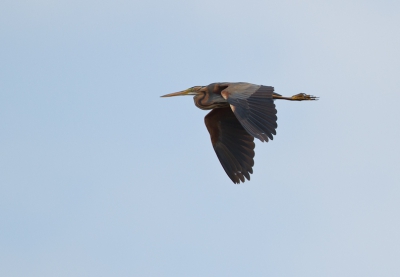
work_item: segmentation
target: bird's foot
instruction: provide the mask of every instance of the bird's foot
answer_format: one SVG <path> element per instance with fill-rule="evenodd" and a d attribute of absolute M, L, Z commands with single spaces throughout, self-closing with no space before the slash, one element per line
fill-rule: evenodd
<path fill-rule="evenodd" d="M 300 93 L 298 94 L 297 94 L 291 97 L 291 99 L 295 101 L 312 100 L 318 100 L 318 97 L 310 95 L 304 94 L 305 93 Z"/>

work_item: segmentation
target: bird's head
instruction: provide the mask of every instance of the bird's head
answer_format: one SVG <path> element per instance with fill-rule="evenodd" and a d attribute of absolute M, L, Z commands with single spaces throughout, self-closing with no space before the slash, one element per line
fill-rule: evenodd
<path fill-rule="evenodd" d="M 201 89 L 206 88 L 203 86 L 194 86 L 185 90 L 169 94 L 167 94 L 160 97 L 170 97 L 177 96 L 194 95 L 198 95 L 203 93 L 203 90 Z"/>

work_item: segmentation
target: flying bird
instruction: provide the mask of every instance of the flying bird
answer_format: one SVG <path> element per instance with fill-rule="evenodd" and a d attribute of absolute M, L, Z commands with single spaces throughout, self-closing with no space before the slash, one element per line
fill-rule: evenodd
<path fill-rule="evenodd" d="M 161 96 L 162 97 L 168 97 L 190 95 L 194 95 L 194 102 L 197 107 L 204 110 L 213 110 L 205 116 L 205 124 L 210 134 L 213 147 L 220 162 L 226 173 L 235 184 L 245 181 L 245 178 L 250 181 L 250 176 L 253 172 L 252 168 L 254 164 L 254 137 L 265 143 L 273 139 L 273 135 L 276 135 L 277 121 L 277 111 L 273 100 L 280 99 L 293 101 L 316 100 L 319 98 L 302 93 L 289 97 L 285 97 L 274 92 L 274 87 L 241 82 L 222 82 L 220 83 L 213 83 L 206 86 L 195 86 L 185 90 Z"/>

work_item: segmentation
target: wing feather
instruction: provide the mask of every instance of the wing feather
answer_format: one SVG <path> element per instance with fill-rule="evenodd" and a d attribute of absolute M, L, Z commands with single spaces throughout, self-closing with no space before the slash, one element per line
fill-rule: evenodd
<path fill-rule="evenodd" d="M 234 183 L 244 182 L 245 179 L 250 180 L 250 176 L 253 172 L 252 168 L 254 164 L 254 138 L 245 130 L 229 107 L 225 108 L 217 108 L 212 110 L 205 118 L 205 123 L 211 137 L 211 141 L 217 156 L 226 173 Z"/>
<path fill-rule="evenodd" d="M 241 124 L 248 133 L 262 141 L 268 141 L 269 139 L 273 140 L 273 135 L 276 135 L 277 122 L 277 113 L 272 96 L 274 92 L 274 88 L 269 86 L 262 86 L 245 83 L 231 83 L 228 87 L 221 92 L 222 97 L 224 97 L 230 105 L 233 112 Z"/>

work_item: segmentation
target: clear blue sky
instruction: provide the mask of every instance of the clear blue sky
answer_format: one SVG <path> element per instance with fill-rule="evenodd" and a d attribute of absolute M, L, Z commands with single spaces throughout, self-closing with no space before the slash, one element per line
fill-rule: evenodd
<path fill-rule="evenodd" d="M 400 5 L 398 1 L 238 1 L 216 0 L 188 1 L 36 1 L 2 0 L 0 4 L 0 276 L 95 276 L 316 276 L 400 276 L 400 131 L 399 127 L 400 111 Z M 197 109 L 190 97 L 163 99 L 158 96 L 194 86 L 223 81 L 241 81 L 274 86 L 277 93 L 288 96 L 302 92 L 320 96 L 319 102 L 276 102 L 278 113 L 277 137 L 270 143 L 256 142 L 255 167 L 250 182 L 235 186 L 220 166 L 204 124 L 205 111 Z"/>

